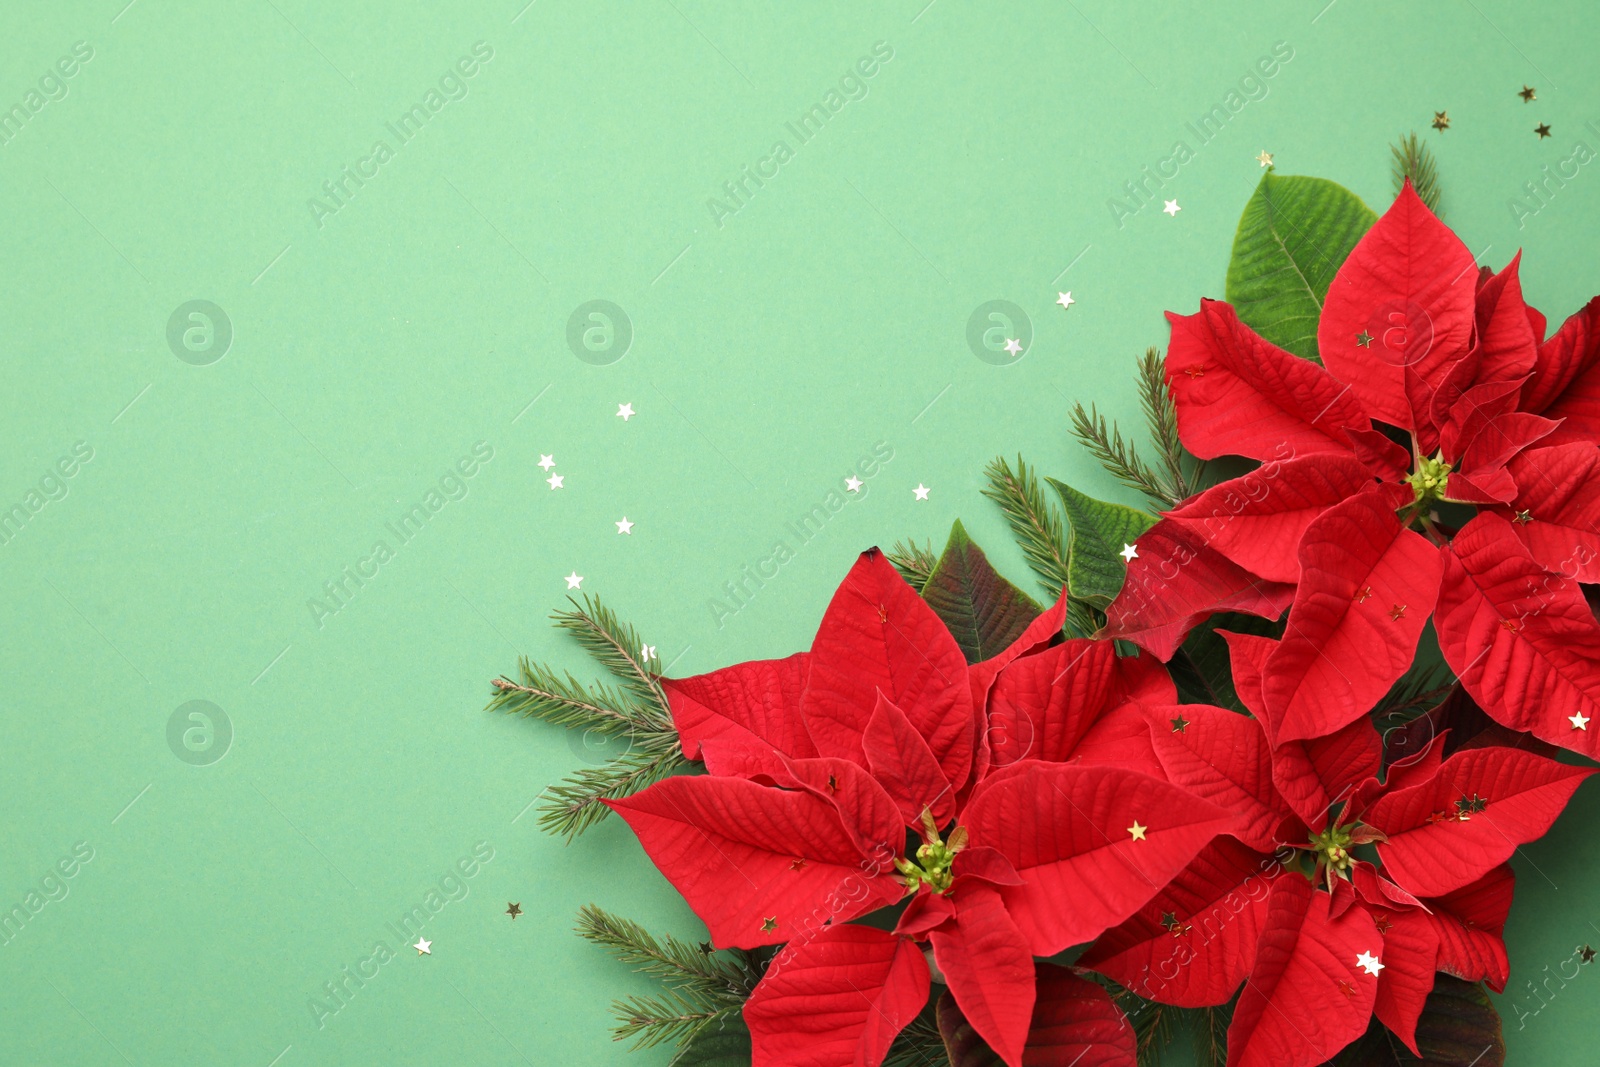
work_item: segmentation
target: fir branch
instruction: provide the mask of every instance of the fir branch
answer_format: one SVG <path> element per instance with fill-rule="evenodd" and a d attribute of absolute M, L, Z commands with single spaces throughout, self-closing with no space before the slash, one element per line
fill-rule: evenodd
<path fill-rule="evenodd" d="M 670 775 L 686 764 L 676 732 L 668 730 L 657 732 L 635 731 L 630 735 L 628 751 L 602 766 L 582 768 L 548 789 L 540 807 L 539 824 L 542 829 L 571 839 L 609 815 L 611 810 L 601 801 L 627 797 Z"/>
<path fill-rule="evenodd" d="M 985 472 L 989 483 L 981 492 L 1000 506 L 1031 567 L 1053 602 L 1068 584 L 1068 545 L 1061 515 L 1042 495 L 1036 476 L 1019 455 L 1014 472 L 1004 457 L 998 457 L 989 464 Z"/>
<path fill-rule="evenodd" d="M 1193 1046 L 1199 1067 L 1225 1067 L 1227 1060 L 1227 1032 L 1231 1023 L 1235 1001 L 1220 1006 L 1194 1009 L 1182 1009 L 1191 1032 Z"/>
<path fill-rule="evenodd" d="M 1072 411 L 1073 433 L 1105 469 L 1125 485 L 1142 493 L 1164 509 L 1176 503 L 1174 491 L 1138 454 L 1136 446 L 1123 438 L 1115 423 L 1109 423 L 1093 404 L 1087 412 L 1079 402 Z"/>
<path fill-rule="evenodd" d="M 685 1042 L 704 1027 L 716 1024 L 715 1020 L 740 1010 L 736 1007 L 705 1008 L 695 1001 L 672 991 L 656 997 L 633 996 L 613 1003 L 613 1013 L 620 1023 L 613 1029 L 614 1041 L 633 1040 L 632 1050 L 648 1048 L 670 1041 Z"/>
<path fill-rule="evenodd" d="M 1443 217 L 1438 205 L 1441 193 L 1434 156 L 1430 148 L 1413 131 L 1391 146 L 1394 184 L 1397 196 L 1402 190 L 1405 180 L 1409 178 L 1417 194 L 1434 214 Z"/>
<path fill-rule="evenodd" d="M 1166 377 L 1164 361 L 1158 349 L 1153 347 L 1146 350 L 1139 367 L 1139 385 L 1142 403 L 1152 441 L 1159 452 L 1161 465 L 1165 469 L 1167 497 L 1163 502 L 1171 504 L 1188 497 L 1196 491 L 1196 483 L 1203 477 L 1204 461 L 1194 460 L 1192 477 L 1185 469 L 1186 452 L 1180 440 L 1175 406 Z"/>
<path fill-rule="evenodd" d="M 580 909 L 576 930 L 580 936 L 608 950 L 613 957 L 637 971 L 659 979 L 671 989 L 688 992 L 705 998 L 707 1004 L 719 1000 L 738 1006 L 749 995 L 759 977 L 744 958 L 715 951 L 709 952 L 668 935 L 658 938 L 633 921 L 614 915 L 592 903 Z"/>
<path fill-rule="evenodd" d="M 926 585 L 928 579 L 937 565 L 938 559 L 932 550 L 931 541 L 926 547 L 917 545 L 914 541 L 904 543 L 897 541 L 885 557 L 911 586 L 919 591 Z"/>
<path fill-rule="evenodd" d="M 644 643 L 633 628 L 620 620 L 595 597 L 585 595 L 582 604 L 570 599 L 574 609 L 556 612 L 551 616 L 557 625 L 572 634 L 591 656 L 618 678 L 619 682 L 645 707 L 656 728 L 669 730 L 673 727 L 670 708 L 666 697 L 643 655 Z"/>
<path fill-rule="evenodd" d="M 626 736 L 634 730 L 654 730 L 657 723 L 647 710 L 625 694 L 601 684 L 586 689 L 570 672 L 563 676 L 524 657 L 519 657 L 520 683 L 500 676 L 492 681 L 496 691 L 487 709 L 538 718 L 555 725 L 597 731 L 610 736 Z"/>
<path fill-rule="evenodd" d="M 949 1067 L 950 1063 L 946 1046 L 939 1031 L 935 1012 L 930 1008 L 925 1008 L 896 1038 L 883 1062 L 883 1067 Z"/>

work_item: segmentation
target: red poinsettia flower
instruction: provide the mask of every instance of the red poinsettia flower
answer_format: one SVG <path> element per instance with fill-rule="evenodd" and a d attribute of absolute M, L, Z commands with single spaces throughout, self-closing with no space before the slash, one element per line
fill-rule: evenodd
<path fill-rule="evenodd" d="M 745 1007 L 757 1065 L 877 1065 L 897 1033 L 926 1005 L 931 974 L 920 944 L 924 942 L 967 1023 L 1009 1064 L 1019 1067 L 1035 1016 L 1035 959 L 1087 941 L 1129 916 L 1233 820 L 1224 810 L 1163 779 L 1140 712 L 1127 698 L 1174 699 L 1170 679 L 1144 659 L 1118 659 L 1111 642 L 1059 641 L 1064 602 L 1042 615 L 1001 656 L 969 667 L 945 624 L 875 549 L 862 555 L 830 603 L 810 652 L 665 683 L 687 755 L 704 761 L 710 775 L 674 777 L 612 804 L 722 947 L 786 943 Z M 893 932 L 849 921 L 906 900 Z M 1085 1026 L 1104 1022 L 1092 1011 Z"/>
<path fill-rule="evenodd" d="M 1195 316 L 1174 315 L 1166 367 L 1182 440 L 1197 457 L 1235 455 L 1262 461 L 1261 467 L 1185 500 L 1139 540 L 1123 591 L 1108 612 L 1107 636 L 1126 637 L 1166 659 L 1194 624 L 1217 610 L 1276 617 L 1289 608 L 1287 635 L 1275 651 L 1265 701 L 1286 739 L 1326 737 L 1355 720 L 1409 667 L 1419 636 L 1434 611 L 1445 657 L 1486 711 L 1507 725 L 1590 755 L 1600 755 L 1600 730 L 1586 726 L 1600 711 L 1600 629 L 1575 583 L 1600 581 L 1600 322 L 1599 297 L 1546 340 L 1544 319 L 1521 298 L 1517 259 L 1498 274 L 1479 273 L 1466 246 L 1407 187 L 1353 250 L 1330 285 L 1317 332 L 1323 365 L 1294 356 L 1257 336 L 1227 304 L 1205 300 Z M 1457 533 L 1438 514 L 1453 505 L 1473 505 L 1480 512 Z"/>
<path fill-rule="evenodd" d="M 1362 718 L 1328 739 L 1276 742 L 1264 695 L 1274 641 L 1229 634 L 1237 692 L 1257 718 L 1203 705 L 1147 709 L 1155 748 L 1170 779 L 1243 816 L 1230 837 L 1220 838 L 1129 920 L 1104 934 L 1077 964 L 1108 975 L 1146 997 L 1187 1007 L 1223 1004 L 1246 981 L 1229 1031 L 1229 1067 L 1303 1067 L 1324 1062 L 1364 1032 L 1373 1014 L 1416 1052 L 1415 1027 L 1438 970 L 1503 989 L 1509 968 L 1501 933 L 1511 901 L 1513 877 L 1507 862 L 1517 846 L 1543 835 L 1589 771 L 1502 745 L 1462 748 L 1443 759 L 1443 737 L 1378 781 L 1381 743 L 1369 720 Z M 1376 864 L 1361 857 L 1370 845 Z"/>

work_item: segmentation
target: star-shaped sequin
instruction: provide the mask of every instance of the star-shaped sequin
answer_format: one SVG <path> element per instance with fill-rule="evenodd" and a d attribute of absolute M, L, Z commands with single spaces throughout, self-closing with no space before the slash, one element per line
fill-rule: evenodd
<path fill-rule="evenodd" d="M 1534 88 L 1525 85 L 1517 94 L 1526 102 L 1532 102 L 1537 99 L 1536 92 Z"/>
<path fill-rule="evenodd" d="M 1442 132 L 1450 127 L 1450 120 L 1446 111 L 1434 112 L 1434 118 L 1431 124 L 1435 129 Z"/>
<path fill-rule="evenodd" d="M 773 932 L 777 927 L 777 918 L 773 916 L 763 918 L 762 927 L 762 932 Z"/>
<path fill-rule="evenodd" d="M 1572 715 L 1568 717 L 1573 729 L 1586 731 L 1590 717 L 1584 716 L 1581 712 Z"/>
<path fill-rule="evenodd" d="M 1142 825 L 1136 820 L 1128 829 L 1131 839 L 1135 841 L 1142 841 L 1146 839 L 1145 837 L 1148 827 Z"/>
<path fill-rule="evenodd" d="M 1132 544 L 1125 544 L 1119 554 L 1123 557 L 1126 562 L 1130 562 L 1138 557 L 1136 546 Z"/>
<path fill-rule="evenodd" d="M 1271 166 L 1273 162 L 1273 155 L 1263 149 L 1255 158 L 1263 169 L 1264 168 Z"/>
<path fill-rule="evenodd" d="M 1407 605 L 1399 604 L 1395 604 L 1389 611 L 1389 617 L 1394 621 L 1400 621 L 1406 617 L 1407 609 Z"/>
<path fill-rule="evenodd" d="M 508 902 L 508 907 L 506 913 L 514 920 L 523 912 L 519 903 L 514 903 Z"/>
<path fill-rule="evenodd" d="M 1551 131 L 1548 124 L 1541 123 L 1535 127 L 1535 132 L 1540 139 L 1544 139 L 1551 136 Z"/>
<path fill-rule="evenodd" d="M 1366 971 L 1369 975 L 1376 976 L 1385 966 L 1378 957 L 1364 951 L 1357 957 L 1357 965 Z"/>
<path fill-rule="evenodd" d="M 1185 733 L 1190 722 L 1180 714 L 1179 716 L 1170 720 L 1172 731 L 1174 733 Z"/>
<path fill-rule="evenodd" d="M 1174 218 L 1178 212 L 1182 210 L 1176 199 L 1165 201 L 1163 212 Z"/>
<path fill-rule="evenodd" d="M 1356 341 L 1359 347 L 1370 348 L 1373 337 L 1366 331 L 1364 330 L 1356 336 Z"/>
<path fill-rule="evenodd" d="M 1076 302 L 1069 291 L 1058 293 L 1057 303 L 1065 309 L 1069 309 L 1072 304 Z"/>
<path fill-rule="evenodd" d="M 1515 513 L 1513 521 L 1518 524 L 1526 524 L 1532 521 L 1532 516 L 1530 510 L 1522 510 Z"/>

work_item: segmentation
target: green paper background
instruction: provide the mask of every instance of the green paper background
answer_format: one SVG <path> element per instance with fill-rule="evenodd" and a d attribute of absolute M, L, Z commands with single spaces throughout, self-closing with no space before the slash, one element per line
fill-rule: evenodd
<path fill-rule="evenodd" d="M 450 3 L 103 0 L 9 7 L 0 23 L 0 109 L 18 105 L 80 40 L 93 55 L 0 146 L 0 317 L 7 372 L 0 399 L 0 510 L 22 503 L 77 441 L 93 455 L 0 549 L 5 625 L 0 644 L 0 912 L 44 902 L 0 948 L 0 1064 L 609 1064 L 608 1001 L 651 987 L 569 933 L 572 913 L 588 900 L 693 937 L 700 928 L 620 826 L 609 823 L 568 848 L 537 831 L 529 803 L 590 755 L 559 729 L 483 713 L 489 680 L 525 653 L 590 672 L 547 622 L 571 571 L 637 625 L 678 675 L 804 647 L 833 587 L 859 549 L 909 536 L 941 543 L 956 516 L 1016 581 L 1029 578 L 995 508 L 978 495 L 985 461 L 1015 451 L 1093 494 L 1129 501 L 1067 440 L 1066 410 L 1078 398 L 1133 422 L 1132 360 L 1167 336 L 1161 312 L 1220 295 L 1233 230 L 1268 148 L 1282 171 L 1335 178 L 1381 209 L 1391 193 L 1387 142 L 1414 128 L 1438 151 L 1447 220 L 1496 267 L 1525 246 L 1525 291 L 1557 322 L 1600 288 L 1600 165 L 1586 166 L 1521 223 L 1507 201 L 1600 133 L 1593 5 L 1476 0 L 1112 4 L 896 0 L 892 3 L 507 0 Z M 1600 801 L 1587 786 L 1549 838 L 1521 851 L 1505 1023 L 1512 1064 L 1589 1063 L 1600 966 L 1559 982 L 1575 943 L 1600 939 L 1600 861 L 1581 854 Z M 479 844 L 492 854 L 425 923 L 431 958 L 403 949 L 319 1026 L 309 999 L 360 961 Z M 567 316 L 593 298 L 624 307 L 634 333 L 625 359 L 597 367 L 567 349 Z M 165 339 L 169 315 L 195 298 L 216 302 L 232 323 L 231 349 L 209 366 L 179 361 Z M 1014 366 L 980 362 L 966 344 L 967 316 L 993 298 L 1025 309 L 1033 342 Z M 220 706 L 233 732 L 221 761 L 195 766 L 168 747 L 168 717 L 191 699 Z M 1149 204 L 1118 225 L 1107 202 L 1182 139 L 1195 153 L 1161 193 L 1182 203 L 1176 218 Z M 808 144 L 784 129 L 880 42 L 894 54 Z M 408 544 L 385 532 L 479 441 L 494 455 Z M 403 146 L 386 130 L 479 41 L 493 57 Z M 808 544 L 787 530 L 881 441 L 893 454 Z M 1205 146 L 1185 124 L 1224 99 L 1278 41 L 1294 53 Z M 782 138 L 793 156 L 720 227 L 706 203 Z M 394 154 L 320 226 L 307 201 L 382 138 Z M 307 602 L 381 539 L 394 555 L 320 626 Z M 709 604 L 781 539 L 794 554 L 734 615 Z M 47 900 L 39 886 L 80 841 L 90 859 Z M 565 488 L 546 486 L 540 454 L 553 453 Z M 1449 109 L 1449 132 L 1426 129 L 1434 109 Z"/>

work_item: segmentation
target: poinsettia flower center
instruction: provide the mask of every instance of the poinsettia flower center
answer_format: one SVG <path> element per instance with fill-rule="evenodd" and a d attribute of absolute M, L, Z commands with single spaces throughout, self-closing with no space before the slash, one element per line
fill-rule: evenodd
<path fill-rule="evenodd" d="M 1356 861 L 1351 851 L 1356 836 L 1355 831 L 1360 824 L 1350 826 L 1331 826 L 1320 834 L 1312 835 L 1309 851 L 1315 855 L 1315 863 L 1318 868 L 1325 868 L 1344 877 Z"/>
<path fill-rule="evenodd" d="M 910 895 L 926 884 L 933 892 L 948 894 L 955 880 L 952 869 L 956 856 L 967 845 L 968 833 L 965 827 L 958 826 L 952 831 L 948 841 L 943 840 L 930 812 L 925 809 L 922 815 L 922 843 L 909 858 L 896 859 L 895 864 Z"/>
<path fill-rule="evenodd" d="M 1415 494 L 1415 507 L 1420 513 L 1430 505 L 1444 498 L 1452 465 L 1440 454 L 1432 457 L 1419 457 L 1414 472 L 1409 476 L 1408 480 Z"/>

